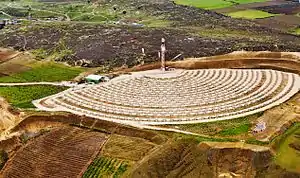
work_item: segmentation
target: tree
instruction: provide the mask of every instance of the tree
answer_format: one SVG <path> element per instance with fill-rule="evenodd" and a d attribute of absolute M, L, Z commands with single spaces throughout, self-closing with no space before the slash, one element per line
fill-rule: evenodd
<path fill-rule="evenodd" d="M 8 159 L 8 153 L 3 150 L 1 150 L 0 153 L 0 169 L 2 169 Z"/>

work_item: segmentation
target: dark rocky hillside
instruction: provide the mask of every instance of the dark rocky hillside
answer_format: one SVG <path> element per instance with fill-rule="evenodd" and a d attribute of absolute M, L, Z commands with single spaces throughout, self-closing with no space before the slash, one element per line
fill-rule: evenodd
<path fill-rule="evenodd" d="M 252 21 L 235 19 L 213 12 L 191 7 L 177 5 L 170 1 L 157 1 L 153 0 L 149 1 L 141 0 L 137 1 L 129 0 L 123 0 L 121 1 L 99 1 L 97 4 L 102 6 L 121 7 L 129 11 L 140 11 L 151 16 L 163 16 L 166 21 L 171 22 L 170 26 L 164 26 L 152 28 L 146 26 L 142 27 L 135 27 L 131 25 L 103 25 L 95 23 L 72 22 L 42 23 L 35 23 L 19 26 L 8 27 L 9 29 L 4 33 L 0 33 L 0 45 L 4 47 L 12 47 L 19 50 L 27 50 L 40 49 L 44 50 L 49 54 L 62 50 L 67 50 L 69 52 L 56 60 L 67 61 L 72 64 L 79 60 L 84 59 L 91 61 L 90 66 L 107 65 L 110 67 L 133 66 L 145 62 L 152 62 L 157 60 L 157 55 L 160 45 L 160 39 L 163 37 L 167 39 L 167 58 L 170 59 L 181 53 L 184 57 L 198 57 L 222 54 L 238 50 L 247 50 L 260 51 L 264 50 L 277 51 L 298 51 L 300 48 L 300 37 L 295 35 L 286 34 L 279 31 L 259 26 Z M 146 57 L 141 54 L 142 48 L 145 49 Z"/>

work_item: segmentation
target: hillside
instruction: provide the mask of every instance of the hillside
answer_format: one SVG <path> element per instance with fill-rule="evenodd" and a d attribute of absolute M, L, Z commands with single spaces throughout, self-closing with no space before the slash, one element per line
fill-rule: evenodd
<path fill-rule="evenodd" d="M 57 9 L 61 14 L 82 13 L 91 15 L 86 11 L 93 11 L 94 14 L 98 14 L 107 18 L 103 20 L 96 19 L 90 22 L 93 17 L 81 20 L 75 18 L 70 21 L 54 21 L 50 24 L 49 21 L 39 21 L 17 25 L 17 28 L 13 27 L 9 27 L 0 34 L 0 38 L 4 39 L 0 42 L 1 46 L 10 47 L 21 50 L 34 50 L 40 57 L 51 55 L 58 61 L 67 61 L 71 64 L 81 65 L 82 62 L 74 62 L 84 59 L 91 62 L 88 66 L 95 66 L 104 65 L 110 67 L 133 66 L 139 64 L 156 61 L 161 38 L 164 37 L 167 41 L 167 58 L 172 60 L 176 55 L 181 54 L 185 57 L 199 57 L 223 54 L 239 50 L 260 51 L 268 50 L 275 51 L 299 51 L 300 37 L 259 25 L 255 22 L 250 20 L 236 19 L 214 12 L 187 6 L 177 5 L 169 0 L 159 1 L 146 1 L 142 0 L 136 1 L 125 0 L 123 1 L 102 1 L 96 2 L 92 5 L 83 4 L 75 5 L 63 4 Z M 40 8 L 54 10 L 56 5 L 49 5 L 37 4 L 35 8 Z M 145 55 L 142 54 L 142 48 L 145 48 Z"/>
<path fill-rule="evenodd" d="M 87 178 L 103 177 L 108 178 L 126 177 L 131 178 L 195 178 L 239 177 L 252 178 L 300 178 L 300 170 L 300 5 L 297 0 L 107 0 L 0 0 L 0 178 L 42 178 L 46 177 Z M 162 37 L 166 39 L 166 63 L 161 55 L 163 51 Z"/>
<path fill-rule="evenodd" d="M 283 177 L 297 177 L 296 174 L 286 172 L 277 168 L 274 169 L 275 165 L 271 162 L 272 154 L 266 147 L 251 147 L 250 145 L 236 144 L 228 143 L 221 146 L 217 143 L 204 142 L 199 145 L 189 142 L 183 142 L 181 143 L 172 144 L 165 147 L 150 158 L 143 161 L 132 173 L 129 177 L 204 177 L 225 177 L 229 176 L 238 177 L 252 177 L 271 176 L 272 172 L 277 172 L 276 176 Z"/>
<path fill-rule="evenodd" d="M 104 121 L 64 114 L 48 116 L 44 113 L 35 113 L 25 119 L 10 132 L 20 136 L 15 136 L 5 141 L 0 142 L 1 150 L 8 155 L 8 161 L 1 171 L 0 174 L 5 177 L 18 176 L 25 177 L 62 176 L 75 177 L 75 175 L 81 175 L 85 177 L 101 175 L 120 177 L 212 177 L 224 175 L 254 177 L 270 177 L 274 176 L 287 177 L 298 177 L 299 174 L 287 171 L 280 167 L 273 161 L 274 153 L 268 146 L 251 145 L 233 140 L 230 142 L 222 142 L 230 140 L 187 136 L 169 132 L 157 132 L 138 129 Z M 73 166 L 69 167 L 71 161 Z M 206 140 L 211 142 L 203 142 Z"/>

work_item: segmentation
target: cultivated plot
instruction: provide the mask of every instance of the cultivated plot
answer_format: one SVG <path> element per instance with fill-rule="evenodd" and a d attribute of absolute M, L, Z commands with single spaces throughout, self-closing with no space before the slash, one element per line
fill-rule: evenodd
<path fill-rule="evenodd" d="M 0 177 L 56 177 L 75 177 L 81 174 L 84 167 L 92 160 L 94 155 L 96 155 L 107 138 L 105 134 L 98 132 L 93 132 L 72 127 L 68 127 L 51 131 L 45 135 L 40 137 L 19 150 L 6 166 Z"/>

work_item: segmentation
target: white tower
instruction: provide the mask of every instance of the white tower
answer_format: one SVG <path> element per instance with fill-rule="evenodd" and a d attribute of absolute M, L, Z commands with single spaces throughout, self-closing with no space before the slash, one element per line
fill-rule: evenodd
<path fill-rule="evenodd" d="M 163 37 L 161 40 L 161 55 L 160 53 L 161 61 L 161 68 L 164 72 L 166 70 L 165 61 L 165 55 L 166 49 L 165 40 Z"/>

